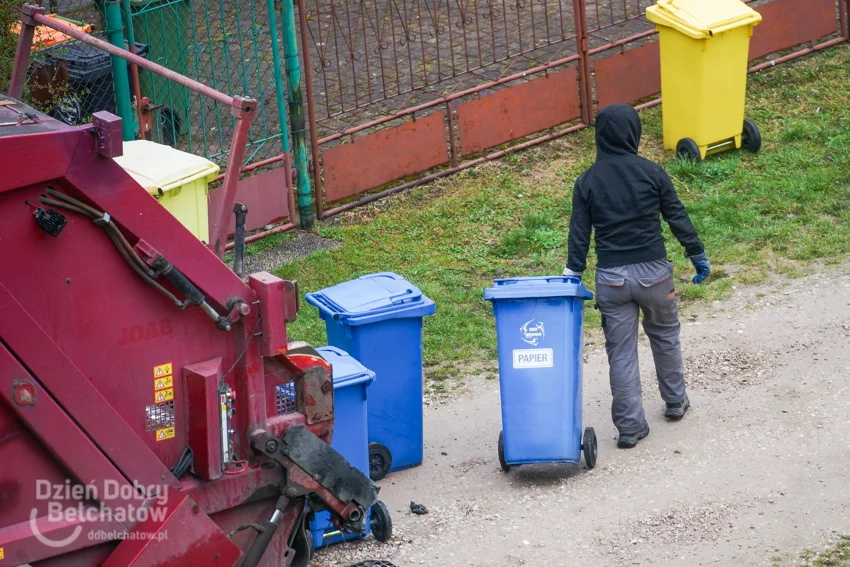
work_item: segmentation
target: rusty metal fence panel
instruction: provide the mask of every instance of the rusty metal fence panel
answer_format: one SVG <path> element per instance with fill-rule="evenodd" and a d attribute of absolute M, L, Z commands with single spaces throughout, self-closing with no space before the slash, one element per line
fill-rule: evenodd
<path fill-rule="evenodd" d="M 438 167 L 442 176 L 467 166 L 475 155 L 510 141 L 579 119 L 578 44 L 573 0 L 395 0 L 386 4 L 375 0 L 299 0 L 299 10 L 307 32 L 302 38 L 302 54 L 311 64 L 307 67 L 315 96 L 309 117 L 315 150 L 313 160 L 320 217 L 351 207 L 351 202 L 327 211 L 324 206 L 349 200 L 360 194 Z M 369 201 L 385 193 L 367 196 Z"/>
<path fill-rule="evenodd" d="M 499 90 L 461 103 L 456 106 L 461 152 L 463 157 L 482 152 L 489 148 L 551 128 L 576 119 L 580 116 L 577 75 L 575 67 L 570 67 L 518 84 L 514 87 Z"/>
<path fill-rule="evenodd" d="M 573 50 L 574 29 L 571 12 L 564 0 L 394 0 L 390 2 L 375 0 L 300 0 L 299 8 L 305 11 L 309 33 L 308 44 L 313 68 L 318 137 L 322 138 L 370 119 L 393 114 L 408 107 L 419 105 L 549 62 Z"/>
<path fill-rule="evenodd" d="M 308 77 L 314 90 L 309 115 L 314 152 L 313 165 L 320 218 L 503 155 L 508 151 L 540 143 L 589 124 L 596 109 L 615 103 L 636 103 L 657 97 L 639 107 L 657 105 L 660 88 L 660 64 L 655 28 L 643 15 L 652 0 L 394 0 L 386 3 L 375 0 L 297 0 L 303 26 L 302 55 L 309 62 Z M 799 55 L 837 43 L 847 36 L 847 0 L 753 0 L 748 3 L 764 14 L 765 22 L 756 28 L 751 45 L 751 61 L 802 45 Z M 798 55 L 792 54 L 773 59 L 780 62 Z"/>
<path fill-rule="evenodd" d="M 835 0 L 808 0 L 804 3 L 797 0 L 773 0 L 772 2 L 754 7 L 763 15 L 763 24 L 755 28 L 750 49 L 750 60 L 758 59 L 778 51 L 835 34 L 838 30 L 839 23 L 836 17 Z"/>

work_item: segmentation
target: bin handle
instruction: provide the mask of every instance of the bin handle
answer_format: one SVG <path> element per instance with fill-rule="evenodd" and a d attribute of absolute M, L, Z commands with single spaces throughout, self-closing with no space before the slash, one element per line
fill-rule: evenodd
<path fill-rule="evenodd" d="M 320 304 L 331 316 L 332 320 L 336 321 L 341 318 L 342 314 L 334 309 L 332 305 L 331 306 L 327 300 L 326 302 L 324 296 L 310 294 L 308 300 Z"/>
<path fill-rule="evenodd" d="M 408 289 L 402 293 L 391 295 L 390 299 L 393 304 L 402 303 L 410 299 L 414 299 L 411 297 L 409 298 L 404 296 L 408 296 L 412 295 L 412 290 Z"/>

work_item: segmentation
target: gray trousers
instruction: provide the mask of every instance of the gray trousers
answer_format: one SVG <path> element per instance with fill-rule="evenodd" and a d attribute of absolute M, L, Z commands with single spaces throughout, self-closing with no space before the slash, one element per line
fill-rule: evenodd
<path fill-rule="evenodd" d="M 638 329 L 639 311 L 643 311 L 643 326 L 651 345 L 661 397 L 665 402 L 678 403 L 685 399 L 685 385 L 680 340 L 680 326 L 675 295 L 672 263 L 665 259 L 650 262 L 597 270 L 596 300 L 602 315 L 602 325 L 606 341 L 612 396 L 612 420 L 621 434 L 630 435 L 641 431 L 645 415 L 643 407 L 638 355 Z"/>

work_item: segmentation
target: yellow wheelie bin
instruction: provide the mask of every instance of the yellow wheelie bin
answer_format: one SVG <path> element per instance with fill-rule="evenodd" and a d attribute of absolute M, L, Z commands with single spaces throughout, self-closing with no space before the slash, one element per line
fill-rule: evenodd
<path fill-rule="evenodd" d="M 760 134 L 754 122 L 744 119 L 749 41 L 754 26 L 761 22 L 761 15 L 739 0 L 658 0 L 656 4 L 647 8 L 646 17 L 656 24 L 660 39 L 662 101 L 664 147 L 681 157 L 698 161 L 709 155 L 741 147 L 752 152 L 759 151 L 761 144 Z"/>
<path fill-rule="evenodd" d="M 120 166 L 156 199 L 168 211 L 200 240 L 209 243 L 208 204 L 208 187 L 216 178 L 220 170 L 219 166 L 205 158 L 184 152 L 165 145 L 146 140 L 125 141 L 123 155 L 113 159 Z"/>

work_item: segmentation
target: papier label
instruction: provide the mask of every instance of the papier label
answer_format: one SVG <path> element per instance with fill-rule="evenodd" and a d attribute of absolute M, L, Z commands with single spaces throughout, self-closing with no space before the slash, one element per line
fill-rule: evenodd
<path fill-rule="evenodd" d="M 518 349 L 513 351 L 513 368 L 517 369 L 538 368 L 552 368 L 554 357 L 552 348 L 545 348 L 543 349 Z"/>

